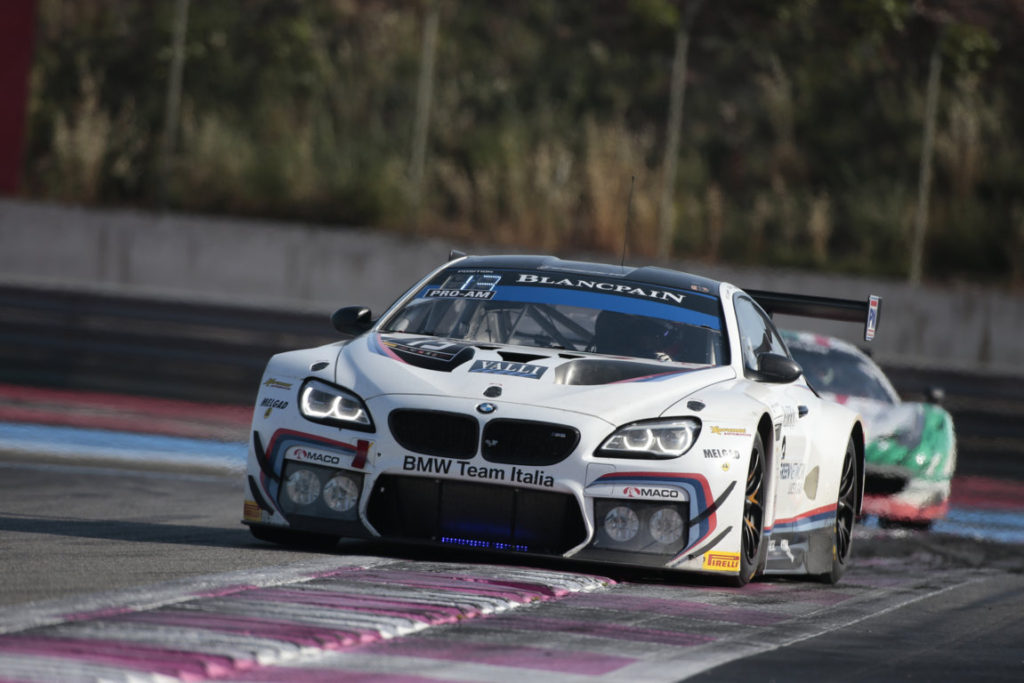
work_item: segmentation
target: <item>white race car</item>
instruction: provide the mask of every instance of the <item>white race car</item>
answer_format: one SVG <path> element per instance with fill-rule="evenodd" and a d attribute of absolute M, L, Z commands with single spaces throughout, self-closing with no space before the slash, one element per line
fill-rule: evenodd
<path fill-rule="evenodd" d="M 380 539 L 544 555 L 710 574 L 740 586 L 759 575 L 809 575 L 834 584 L 845 570 L 863 494 L 864 431 L 857 413 L 815 395 L 765 310 L 867 321 L 866 336 L 874 336 L 878 298 L 863 302 L 741 290 L 729 284 L 666 269 L 581 263 L 540 256 L 467 257 L 453 253 L 453 259 L 422 279 L 375 321 L 366 307 L 342 308 L 331 317 L 337 329 L 354 337 L 317 348 L 282 353 L 271 358 L 261 382 L 253 422 L 243 520 L 257 538 L 278 543 L 333 544 L 340 537 Z"/>

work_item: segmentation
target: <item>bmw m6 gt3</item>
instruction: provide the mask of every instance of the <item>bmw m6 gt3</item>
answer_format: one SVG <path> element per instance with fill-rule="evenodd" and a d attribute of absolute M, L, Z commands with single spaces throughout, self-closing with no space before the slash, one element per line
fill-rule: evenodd
<path fill-rule="evenodd" d="M 852 531 L 863 496 L 864 428 L 856 412 L 815 395 L 760 302 L 814 314 L 866 321 L 872 336 L 879 303 L 744 291 L 730 284 L 667 269 L 574 262 L 539 256 L 458 257 L 424 276 L 377 319 L 364 307 L 345 307 L 332 316 L 336 329 L 352 337 L 321 347 L 274 355 L 263 374 L 253 419 L 243 520 L 257 538 L 279 542 L 367 538 L 570 558 L 714 575 L 741 586 L 759 574 L 806 575 L 837 582 L 849 562 Z"/>

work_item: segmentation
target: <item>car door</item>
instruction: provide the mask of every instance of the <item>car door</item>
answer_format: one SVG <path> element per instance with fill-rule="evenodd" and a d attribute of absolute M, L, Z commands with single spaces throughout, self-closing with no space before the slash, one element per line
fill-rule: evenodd
<path fill-rule="evenodd" d="M 768 406 L 772 417 L 774 442 L 772 446 L 774 469 L 779 475 L 774 487 L 774 520 L 792 519 L 808 508 L 809 493 L 816 494 L 816 474 L 809 452 L 808 428 L 812 421 L 805 418 L 811 413 L 817 399 L 804 382 L 777 383 L 765 381 L 758 373 L 758 356 L 765 353 L 792 357 L 769 317 L 753 299 L 742 293 L 733 298 L 745 375 L 752 380 L 748 393 Z"/>

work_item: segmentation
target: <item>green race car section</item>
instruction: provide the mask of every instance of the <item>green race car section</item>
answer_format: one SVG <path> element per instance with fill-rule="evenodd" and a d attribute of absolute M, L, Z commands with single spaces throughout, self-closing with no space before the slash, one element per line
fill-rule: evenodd
<path fill-rule="evenodd" d="M 866 447 L 865 460 L 868 468 L 877 468 L 884 471 L 902 470 L 906 477 L 931 481 L 947 481 L 952 473 L 954 440 L 951 419 L 947 411 L 939 406 L 930 404 L 915 404 L 915 424 L 909 424 L 892 434 L 882 436 L 869 442 Z"/>

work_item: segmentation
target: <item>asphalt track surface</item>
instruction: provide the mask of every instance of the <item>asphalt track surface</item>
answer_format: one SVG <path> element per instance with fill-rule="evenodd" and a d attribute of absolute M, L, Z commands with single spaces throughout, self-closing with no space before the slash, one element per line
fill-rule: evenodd
<path fill-rule="evenodd" d="M 935 534 L 861 529 L 855 539 L 855 563 L 837 587 L 790 580 L 759 581 L 741 590 L 664 575 L 544 559 L 430 551 L 345 541 L 330 551 L 285 549 L 257 542 L 240 525 L 241 477 L 34 463 L 22 456 L 0 465 L 0 680 L 127 680 L 133 676 L 194 680 L 502 680 L 642 681 L 795 680 L 1018 680 L 1024 664 L 1024 547 Z"/>
<path fill-rule="evenodd" d="M 223 469 L 127 461 L 96 445 L 42 453 L 22 444 L 0 453 L 0 681 L 108 680 L 373 681 L 473 680 L 478 681 L 767 681 L 822 680 L 1019 681 L 1024 670 L 1024 562 L 1020 383 L 1007 378 L 979 378 L 946 373 L 944 382 L 965 443 L 954 503 L 967 531 L 944 533 L 857 528 L 853 565 L 838 587 L 790 580 L 758 581 L 741 590 L 686 578 L 523 556 L 497 556 L 344 542 L 332 550 L 286 549 L 257 542 L 240 524 L 243 477 Z M 121 300 L 113 309 L 91 298 L 70 300 L 9 298 L 0 309 L 0 422 L 71 426 L 100 435 L 130 431 L 192 437 L 212 451 L 244 435 L 247 409 L 91 392 L 138 390 L 140 377 L 153 395 L 235 402 L 270 351 L 303 345 L 321 332 L 305 317 L 273 318 L 225 309 L 199 312 Z M 1011 533 L 1007 542 L 971 538 L 970 525 L 1001 524 Z M 908 394 L 926 385 L 919 372 L 893 378 Z M 215 393 L 196 387 L 194 374 L 222 381 Z"/>

